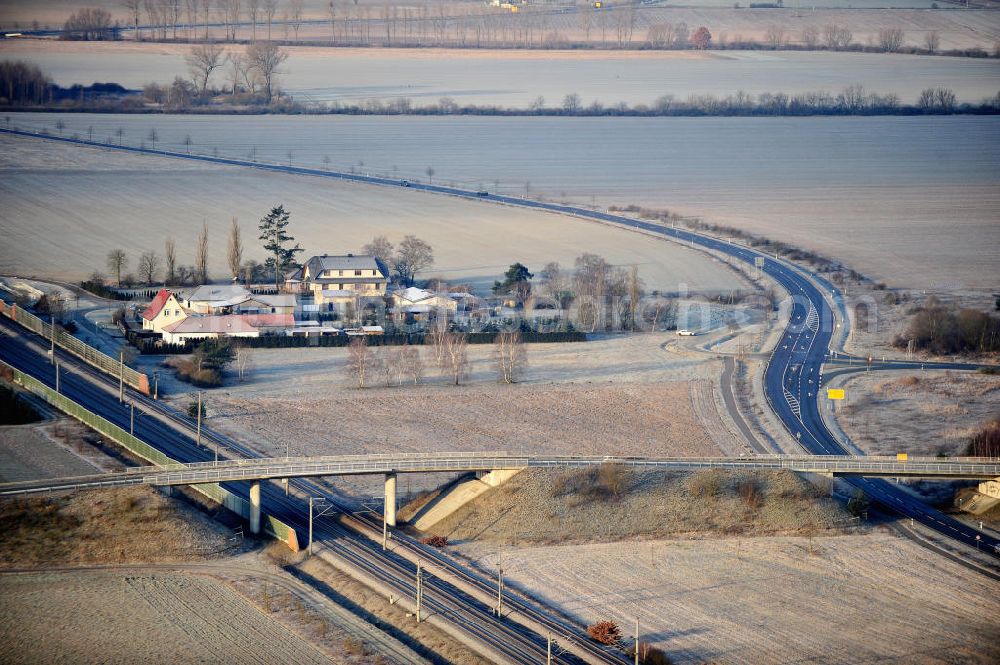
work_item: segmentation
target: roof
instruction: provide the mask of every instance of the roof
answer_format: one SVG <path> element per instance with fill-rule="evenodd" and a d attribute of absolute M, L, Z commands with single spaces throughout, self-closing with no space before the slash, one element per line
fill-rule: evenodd
<path fill-rule="evenodd" d="M 291 327 L 295 325 L 294 314 L 245 314 L 240 316 L 249 322 L 253 327 Z"/>
<path fill-rule="evenodd" d="M 161 311 L 173 293 L 167 289 L 161 289 L 156 295 L 150 305 L 145 310 L 142 315 L 144 319 L 152 321 Z"/>
<path fill-rule="evenodd" d="M 192 316 L 173 324 L 164 327 L 164 331 L 170 333 L 210 333 L 229 334 L 258 332 L 257 328 L 250 324 L 247 317 L 235 315 Z"/>
<path fill-rule="evenodd" d="M 311 257 L 305 264 L 309 269 L 311 275 L 315 275 L 324 270 L 371 269 L 377 269 L 382 271 L 382 267 L 375 257 L 367 255 L 358 255 L 348 254 L 346 255 L 321 255 Z"/>
<path fill-rule="evenodd" d="M 250 299 L 272 307 L 294 307 L 297 303 L 295 295 L 289 294 L 273 294 L 269 295 L 252 295 Z"/>
<path fill-rule="evenodd" d="M 208 302 L 217 307 L 234 305 L 243 302 L 251 297 L 251 292 L 244 287 L 237 285 L 204 285 L 199 287 L 187 296 L 188 301 Z"/>
<path fill-rule="evenodd" d="M 415 303 L 432 298 L 435 294 L 426 290 L 411 286 L 403 290 L 394 292 L 393 295 L 403 300 Z"/>

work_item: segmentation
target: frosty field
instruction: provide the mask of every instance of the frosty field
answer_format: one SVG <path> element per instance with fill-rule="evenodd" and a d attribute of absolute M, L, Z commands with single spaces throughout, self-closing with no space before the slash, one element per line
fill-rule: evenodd
<path fill-rule="evenodd" d="M 0 244 L 0 272 L 80 280 L 95 270 L 104 270 L 108 247 L 121 246 L 131 255 L 133 270 L 142 251 L 161 252 L 167 235 L 176 238 L 179 263 L 190 264 L 194 258 L 193 244 L 204 219 L 209 225 L 210 272 L 219 277 L 226 274 L 224 245 L 230 218 L 236 215 L 243 225 L 248 258 L 265 259 L 254 234 L 258 220 L 273 206 L 283 202 L 292 214 L 291 231 L 308 253 L 358 252 L 375 234 L 385 234 L 397 242 L 406 234 L 415 234 L 427 240 L 435 250 L 435 264 L 425 275 L 440 275 L 486 289 L 516 260 L 536 269 L 553 260 L 571 267 L 575 257 L 588 251 L 604 255 L 612 263 L 637 266 L 649 289 L 676 290 L 682 282 L 693 290 L 724 290 L 741 286 L 738 276 L 724 264 L 675 244 L 607 226 L 555 215 L 425 194 L 409 190 L 353 184 L 304 176 L 268 174 L 245 168 L 200 164 L 183 160 L 113 152 L 46 141 L 0 136 L 0 197 L 4 202 L 0 217 L 4 237 Z"/>
<path fill-rule="evenodd" d="M 291 47 L 279 82 L 297 101 L 357 103 L 375 99 L 386 101 L 407 97 L 416 106 L 436 104 L 441 97 L 450 97 L 458 103 L 525 108 L 541 95 L 549 107 L 559 107 L 565 94 L 578 93 L 586 106 L 597 100 L 609 106 L 617 103 L 652 104 L 660 95 L 670 94 L 682 100 L 690 95 L 777 92 L 795 93 L 824 90 L 835 94 L 851 84 L 860 84 L 873 91 L 898 94 L 904 103 L 914 103 L 923 88 L 943 86 L 953 89 L 960 100 L 978 103 L 1000 91 L 1000 68 L 996 60 L 906 55 L 779 51 L 641 52 L 603 51 L 511 51 L 456 49 L 383 49 Z M 60 85 L 112 81 L 137 89 L 150 82 L 169 84 L 177 75 L 188 76 L 184 60 L 191 47 L 171 44 L 100 43 L 0 40 L 0 58 L 34 61 Z M 225 85 L 226 73 L 222 69 L 212 78 L 217 86 Z"/>
<path fill-rule="evenodd" d="M 546 547 L 504 548 L 503 561 L 507 582 L 530 590 L 584 622 L 614 619 L 628 636 L 638 616 L 642 636 L 665 650 L 673 662 L 697 664 L 711 662 L 740 664 L 761 663 L 995 663 L 999 655 L 995 618 L 1000 611 L 993 581 L 898 537 L 875 531 L 866 535 L 838 536 L 811 539 L 786 537 L 739 539 L 677 540 Z M 496 545 L 471 543 L 457 548 L 491 571 L 495 569 Z"/>
<path fill-rule="evenodd" d="M 305 165 L 322 168 L 327 157 L 333 167 L 426 181 L 426 167 L 435 168 L 434 181 L 588 205 L 643 204 L 666 208 L 739 227 L 827 254 L 877 279 L 912 288 L 996 288 L 995 275 L 1000 256 L 1000 117 L 732 118 L 553 118 L 270 116 L 241 117 L 56 114 L 11 114 L 11 125 L 55 130 L 60 118 L 70 133 L 113 141 L 120 126 L 127 144 L 138 145 L 156 128 L 162 147 L 184 152 L 183 138 L 191 136 L 193 151 L 247 159 L 251 151 L 262 160 Z M 193 185 L 164 187 L 151 181 L 149 198 L 181 207 L 176 217 L 205 214 L 180 193 L 188 186 L 215 191 L 244 220 L 259 218 L 258 207 L 246 212 L 245 200 L 260 193 L 223 179 L 216 188 L 198 177 Z M 441 205 L 458 214 L 509 214 L 482 207 L 455 207 L 458 203 L 379 190 L 379 201 L 400 201 L 404 216 L 417 215 L 435 217 Z M 341 202 L 361 200 L 339 185 L 309 185 L 300 207 L 313 205 L 316 191 L 334 191 Z M 71 197 L 63 188 L 81 184 L 90 196 L 89 176 L 83 168 L 45 197 Z M 582 251 L 582 238 L 562 235 L 567 227 L 547 216 L 545 227 Z M 8 177 L 4 186 L 13 203 L 28 195 Z M 19 156 L 7 151 L 4 170 L 17 172 Z M 369 234 L 352 226 L 344 231 L 361 243 Z M 459 257 L 438 261 L 442 270 L 463 265 Z M 241 176 L 276 184 L 280 176 Z M 117 175 L 138 183 L 141 171 Z M 25 169 L 21 182 L 43 176 Z M 12 224 L 15 218 L 9 206 L 2 216 Z M 465 275 L 475 274 L 475 267 L 464 261 Z M 48 167 L 43 184 L 58 176 Z M 212 204 L 225 220 L 231 213 Z"/>

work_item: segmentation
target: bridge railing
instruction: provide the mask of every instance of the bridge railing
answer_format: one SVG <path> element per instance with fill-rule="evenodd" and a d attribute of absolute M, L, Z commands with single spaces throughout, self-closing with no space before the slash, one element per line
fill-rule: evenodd
<path fill-rule="evenodd" d="M 132 368 L 123 365 L 120 361 L 92 347 L 56 326 L 55 331 L 55 345 L 65 350 L 104 372 L 115 377 L 121 376 L 125 384 L 147 395 L 151 393 L 148 376 Z M 16 305 L 10 305 L 0 299 L 0 313 L 27 329 L 33 331 L 47 340 L 53 340 L 53 325 Z"/>

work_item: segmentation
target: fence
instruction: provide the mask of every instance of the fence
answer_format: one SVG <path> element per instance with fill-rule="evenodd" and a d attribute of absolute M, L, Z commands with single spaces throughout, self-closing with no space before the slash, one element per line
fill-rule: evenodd
<path fill-rule="evenodd" d="M 13 381 L 27 390 L 42 398 L 55 407 L 120 445 L 134 454 L 151 463 L 160 466 L 176 465 L 178 462 L 116 425 L 49 387 L 37 379 L 0 361 L 0 365 L 10 371 Z M 250 506 L 248 501 L 225 490 L 218 483 L 191 485 L 197 492 L 223 505 L 228 509 L 245 518 L 250 517 Z M 266 514 L 261 516 L 264 528 L 295 551 L 299 549 L 297 535 L 293 528 L 271 516 Z"/>
<path fill-rule="evenodd" d="M 55 344 L 104 372 L 117 377 L 120 373 L 125 384 L 147 395 L 151 392 L 147 375 L 121 364 L 119 360 L 103 353 L 56 327 L 55 332 Z M 0 313 L 48 340 L 52 339 L 52 325 L 22 308 L 0 301 Z"/>

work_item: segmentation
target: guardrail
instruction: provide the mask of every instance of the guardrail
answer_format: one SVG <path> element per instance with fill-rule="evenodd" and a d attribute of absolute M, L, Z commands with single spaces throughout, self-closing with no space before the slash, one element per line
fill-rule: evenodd
<path fill-rule="evenodd" d="M 299 477 L 396 473 L 458 472 L 535 468 L 575 468 L 613 464 L 644 469 L 694 470 L 706 468 L 728 470 L 787 470 L 796 472 L 841 475 L 986 479 L 1000 477 L 1000 460 L 956 459 L 946 462 L 933 458 L 919 458 L 903 461 L 893 459 L 839 458 L 835 456 L 797 456 L 757 458 L 625 458 L 603 457 L 488 455 L 472 452 L 417 455 L 386 455 L 303 458 L 263 458 L 139 468 L 107 474 L 0 484 L 0 494 L 29 493 L 64 488 L 104 487 L 117 484 L 184 485 Z"/>
<path fill-rule="evenodd" d="M 0 365 L 10 372 L 13 381 L 55 407 L 117 443 L 139 457 L 158 466 L 154 467 L 138 467 L 148 474 L 151 469 L 185 466 L 116 425 L 49 387 L 34 377 L 0 361 Z M 250 514 L 250 506 L 248 501 L 224 489 L 216 482 L 191 483 L 194 490 L 247 519 Z M 294 529 L 270 515 L 263 514 L 261 523 L 275 537 L 287 543 L 294 552 L 299 549 L 297 535 Z M 130 474 L 113 473 L 100 476 L 108 480 L 87 485 L 93 487 L 145 483 L 143 477 L 132 474 L 129 482 L 122 479 Z"/>
<path fill-rule="evenodd" d="M 55 326 L 55 345 L 82 359 L 89 364 L 114 377 L 122 377 L 125 384 L 147 395 L 151 394 L 148 376 L 122 364 L 119 359 L 114 359 Z M 53 326 L 28 311 L 0 300 L 0 313 L 27 329 L 33 331 L 47 340 L 53 340 Z"/>

